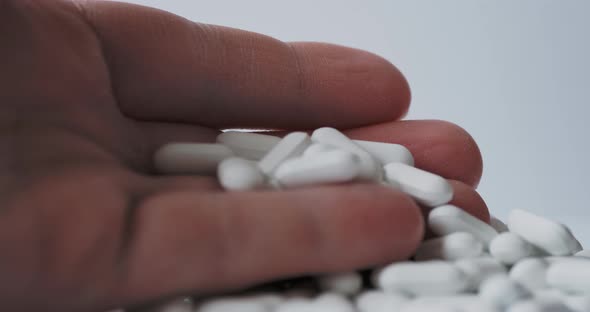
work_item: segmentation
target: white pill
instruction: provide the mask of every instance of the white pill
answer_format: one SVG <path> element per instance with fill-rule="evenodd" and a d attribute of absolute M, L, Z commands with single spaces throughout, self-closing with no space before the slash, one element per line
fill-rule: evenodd
<path fill-rule="evenodd" d="M 483 281 L 495 275 L 506 275 L 506 267 L 492 257 L 482 257 L 478 258 L 468 258 L 457 260 L 454 265 L 467 275 L 469 282 L 468 290 L 472 291 L 476 291 L 480 286 Z"/>
<path fill-rule="evenodd" d="M 482 254 L 483 250 L 483 244 L 470 233 L 462 232 L 457 232 L 445 236 L 427 240 L 421 243 L 414 255 L 414 259 L 417 261 L 431 260 L 436 259 L 451 260 L 455 260 L 463 258 L 469 258 L 476 257 Z"/>
<path fill-rule="evenodd" d="M 359 273 L 355 272 L 345 272 L 343 273 L 331 274 L 318 277 L 318 284 L 321 290 L 325 292 L 329 292 L 341 294 L 346 295 L 352 295 L 360 292 L 363 284 L 362 277 Z"/>
<path fill-rule="evenodd" d="M 565 292 L 574 293 L 590 294 L 590 261 L 572 261 L 559 261 L 550 265 L 546 275 L 547 284 L 551 287 L 559 289 Z"/>
<path fill-rule="evenodd" d="M 516 209 L 511 212 L 509 217 L 508 226 L 511 231 L 516 233 L 532 244 L 551 255 L 559 256 L 572 254 L 582 250 L 582 247 L 566 226 L 523 210 Z"/>
<path fill-rule="evenodd" d="M 352 302 L 340 294 L 332 293 L 327 292 L 321 295 L 316 298 L 312 303 L 314 307 L 316 312 L 355 312 L 354 306 Z"/>
<path fill-rule="evenodd" d="M 529 290 L 534 291 L 547 288 L 546 278 L 546 274 L 549 264 L 547 261 L 541 258 L 527 258 L 516 263 L 510 270 L 509 274 L 510 278 L 518 282 Z"/>
<path fill-rule="evenodd" d="M 470 233 L 483 242 L 487 246 L 492 239 L 498 235 L 496 230 L 486 223 L 474 217 L 458 207 L 451 205 L 445 205 L 436 208 L 431 211 L 428 216 L 428 224 L 430 229 L 437 235 L 445 235 L 457 232 L 466 232 Z"/>
<path fill-rule="evenodd" d="M 359 145 L 376 159 L 383 165 L 390 163 L 396 162 L 400 162 L 406 164 L 410 166 L 414 166 L 414 160 L 413 156 L 409 150 L 403 145 L 390 143 L 378 142 L 359 140 L 352 140 Z"/>
<path fill-rule="evenodd" d="M 410 300 L 406 295 L 400 293 L 392 292 L 386 292 L 374 290 L 375 291 L 368 291 L 361 294 L 356 298 L 356 307 L 359 312 L 386 312 L 399 311 L 402 306 Z"/>
<path fill-rule="evenodd" d="M 461 295 L 439 296 L 431 296 L 419 297 L 405 305 L 401 310 L 403 312 L 436 312 L 440 311 L 475 312 L 499 312 L 498 309 L 481 298 L 476 295 L 468 294 L 459 294 Z M 395 310 L 390 311 L 394 312 Z"/>
<path fill-rule="evenodd" d="M 564 304 L 558 301 L 550 300 L 542 300 L 534 299 L 532 300 L 527 300 L 516 303 L 508 308 L 507 312 L 575 312 L 570 309 Z"/>
<path fill-rule="evenodd" d="M 161 173 L 168 174 L 184 174 L 207 175 L 213 175 L 216 173 L 218 164 L 225 159 L 234 156 L 233 151 L 227 147 L 221 144 L 193 143 L 170 143 L 164 145 L 157 150 L 154 155 L 154 165 L 156 170 Z"/>
<path fill-rule="evenodd" d="M 361 167 L 359 177 L 360 180 L 373 181 L 380 181 L 382 178 L 382 168 L 378 161 L 366 151 L 339 131 L 333 128 L 326 127 L 320 128 L 314 131 L 312 135 L 312 140 L 315 142 L 327 145 L 356 154 L 359 158 Z"/>
<path fill-rule="evenodd" d="M 299 157 L 290 159 L 286 161 L 277 168 L 274 174 L 274 179 L 281 187 L 288 188 L 299 187 L 309 185 L 350 182 L 359 176 L 360 172 L 360 162 L 357 155 L 343 150 L 333 150 L 310 157 Z"/>
<path fill-rule="evenodd" d="M 258 163 L 261 170 L 266 176 L 271 176 L 278 167 L 285 161 L 291 158 L 301 156 L 304 151 L 311 143 L 309 136 L 303 132 L 292 132 L 279 141 Z"/>
<path fill-rule="evenodd" d="M 532 295 L 530 291 L 515 281 L 504 275 L 495 275 L 485 280 L 481 285 L 479 289 L 479 296 L 487 301 L 503 310 L 514 303 L 523 300 L 530 298 Z"/>
<path fill-rule="evenodd" d="M 218 166 L 218 179 L 223 188 L 227 190 L 251 190 L 263 187 L 265 182 L 265 176 L 264 176 L 255 162 L 241 158 L 235 157 L 224 159 Z"/>
<path fill-rule="evenodd" d="M 331 146 L 323 144 L 318 143 L 314 143 L 304 150 L 302 157 L 311 157 L 316 155 L 319 154 L 334 150 L 335 148 Z"/>
<path fill-rule="evenodd" d="M 289 299 L 283 302 L 276 308 L 275 312 L 318 312 L 309 299 L 296 298 L 294 299 Z"/>
<path fill-rule="evenodd" d="M 506 232 L 509 230 L 507 225 L 504 222 L 492 215 L 490 217 L 490 226 L 491 226 L 499 233 Z"/>
<path fill-rule="evenodd" d="M 535 253 L 535 248 L 533 246 L 518 235 L 512 232 L 505 232 L 498 235 L 490 242 L 489 249 L 491 255 L 502 263 L 511 265 L 527 257 L 533 256 Z"/>
<path fill-rule="evenodd" d="M 435 174 L 401 163 L 390 163 L 384 166 L 386 181 L 394 183 L 394 185 L 398 185 L 401 190 L 412 197 L 417 201 L 425 206 L 434 207 L 448 203 L 453 197 L 453 188 L 447 180 Z"/>
<path fill-rule="evenodd" d="M 403 262 L 391 264 L 383 269 L 379 274 L 377 281 L 380 288 L 386 291 L 393 291 L 407 293 L 414 295 L 442 295 L 459 293 L 465 290 L 468 286 L 469 281 L 468 276 L 451 263 L 443 261 L 426 261 L 424 262 Z"/>
<path fill-rule="evenodd" d="M 275 146 L 282 139 L 275 136 L 249 132 L 228 131 L 222 133 L 217 136 L 217 142 L 225 145 L 235 152 L 235 154 L 240 157 L 252 160 L 259 160 Z"/>
<path fill-rule="evenodd" d="M 149 312 L 193 312 L 193 301 L 189 298 L 179 298 L 163 304 L 149 310 Z"/>
<path fill-rule="evenodd" d="M 239 298 L 218 298 L 202 303 L 197 310 L 199 312 L 272 312 L 271 308 L 259 301 Z"/>
<path fill-rule="evenodd" d="M 590 258 L 590 249 L 586 250 L 582 250 L 574 254 L 576 255 L 573 256 L 580 257 Z"/>
<path fill-rule="evenodd" d="M 564 295 L 562 299 L 562 302 L 572 310 L 576 312 L 589 312 L 590 310 L 590 295 Z"/>

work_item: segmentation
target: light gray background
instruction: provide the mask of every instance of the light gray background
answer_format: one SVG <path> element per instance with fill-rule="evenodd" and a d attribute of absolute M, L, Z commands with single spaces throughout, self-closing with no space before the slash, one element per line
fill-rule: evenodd
<path fill-rule="evenodd" d="M 326 41 L 369 50 L 385 57 L 398 66 L 407 77 L 413 90 L 413 101 L 408 119 L 436 118 L 452 121 L 468 130 L 479 143 L 484 159 L 484 173 L 479 190 L 494 214 L 503 219 L 512 208 L 524 208 L 556 219 L 570 226 L 583 243 L 590 246 L 590 177 L 590 141 L 587 134 L 590 130 L 588 101 L 590 89 L 590 1 L 525 0 L 479 1 L 470 0 L 456 1 L 378 1 L 306 0 L 292 1 L 262 0 L 240 1 L 135 0 L 134 2 L 164 9 L 196 21 L 230 26 L 267 34 L 283 40 Z"/>

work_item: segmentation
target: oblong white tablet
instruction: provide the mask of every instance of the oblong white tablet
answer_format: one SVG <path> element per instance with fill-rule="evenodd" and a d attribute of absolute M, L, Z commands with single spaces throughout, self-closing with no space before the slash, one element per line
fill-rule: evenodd
<path fill-rule="evenodd" d="M 435 208 L 428 214 L 428 226 L 436 235 L 447 235 L 456 232 L 466 232 L 470 233 L 479 239 L 487 246 L 492 239 L 498 235 L 497 231 L 489 225 L 473 216 L 461 209 L 453 205 L 446 205 Z"/>
<path fill-rule="evenodd" d="M 274 146 L 280 142 L 281 138 L 275 136 L 257 133 L 232 131 L 227 131 L 218 135 L 216 141 L 229 147 L 237 156 L 252 160 L 261 160 Z"/>
<path fill-rule="evenodd" d="M 453 197 L 453 188 L 447 180 L 437 175 L 408 165 L 401 163 L 390 163 L 384 166 L 386 181 L 390 182 L 399 187 L 401 191 L 409 195 L 421 204 L 431 207 L 442 205 L 448 203 Z"/>
<path fill-rule="evenodd" d="M 297 157 L 303 154 L 304 150 L 311 144 L 311 140 L 307 134 L 303 132 L 292 132 L 280 140 L 258 163 L 258 165 L 264 174 L 270 177 L 279 166 L 285 161 L 291 158 Z"/>
<path fill-rule="evenodd" d="M 567 227 L 561 224 L 520 209 L 511 210 L 509 217 L 508 226 L 511 231 L 516 233 L 521 236 L 525 240 L 551 255 L 556 256 L 571 255 L 582 250 L 582 247 Z"/>
<path fill-rule="evenodd" d="M 216 173 L 218 164 L 225 159 L 234 156 L 233 151 L 227 147 L 221 144 L 195 143 L 170 143 L 164 145 L 157 150 L 154 155 L 154 167 L 158 172 L 166 174 L 180 174 L 213 175 Z"/>
<path fill-rule="evenodd" d="M 359 177 L 361 168 L 360 161 L 357 155 L 343 150 L 334 150 L 318 154 L 313 157 L 301 157 L 289 159 L 279 166 L 273 175 L 276 182 L 280 187 L 289 188 L 320 184 L 349 182 Z"/>
<path fill-rule="evenodd" d="M 223 188 L 227 190 L 236 190 L 238 191 L 258 189 L 263 187 L 265 183 L 265 177 L 255 162 L 246 159 L 235 157 L 230 157 L 221 162 L 218 167 L 218 179 Z"/>
<path fill-rule="evenodd" d="M 490 243 L 489 248 L 490 254 L 501 262 L 505 264 L 511 265 L 527 257 L 533 256 L 535 253 L 535 247 L 523 239 L 518 234 L 511 232 L 504 232 L 496 236 Z"/>
<path fill-rule="evenodd" d="M 378 161 L 359 145 L 350 139 L 345 135 L 336 129 L 328 127 L 324 127 L 315 130 L 311 137 L 314 142 L 330 146 L 356 154 L 360 160 L 361 171 L 360 169 L 359 179 L 367 181 L 380 181 L 383 175 L 381 165 Z"/>
<path fill-rule="evenodd" d="M 455 260 L 463 258 L 469 258 L 476 257 L 482 254 L 483 250 L 483 244 L 471 234 L 466 232 L 456 232 L 451 234 L 440 237 L 427 240 L 421 243 L 414 255 L 414 259 L 417 261 L 421 261 L 437 259 L 448 260 Z"/>
<path fill-rule="evenodd" d="M 459 293 L 467 289 L 469 281 L 467 275 L 450 262 L 440 261 L 426 261 L 424 262 L 402 262 L 391 264 L 380 271 L 377 277 L 377 282 L 380 288 L 386 291 L 393 291 L 418 295 L 446 295 Z"/>
<path fill-rule="evenodd" d="M 378 142 L 359 140 L 352 140 L 356 143 L 370 154 L 376 159 L 383 165 L 394 162 L 400 162 L 406 164 L 410 166 L 414 166 L 414 160 L 413 156 L 409 150 L 403 145 L 390 143 Z"/>

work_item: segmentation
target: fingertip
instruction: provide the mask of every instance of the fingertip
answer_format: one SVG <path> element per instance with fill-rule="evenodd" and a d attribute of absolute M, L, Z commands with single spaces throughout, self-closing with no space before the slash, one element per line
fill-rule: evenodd
<path fill-rule="evenodd" d="M 453 180 L 449 180 L 453 187 L 455 195 L 450 204 L 454 205 L 463 209 L 472 215 L 480 219 L 481 220 L 489 223 L 490 217 L 489 211 L 487 205 L 481 196 L 476 192 L 474 188 L 462 182 Z"/>

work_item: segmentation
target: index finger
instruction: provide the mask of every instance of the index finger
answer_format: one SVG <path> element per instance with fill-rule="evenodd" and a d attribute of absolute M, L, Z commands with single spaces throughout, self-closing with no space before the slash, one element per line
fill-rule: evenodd
<path fill-rule="evenodd" d="M 143 120 L 196 123 L 215 128 L 245 127 L 291 129 L 313 128 L 327 125 L 342 128 L 347 128 L 398 119 L 407 111 L 410 99 L 410 91 L 404 76 L 387 60 L 365 51 L 339 46 L 320 43 L 287 43 L 259 34 L 223 27 L 195 23 L 166 12 L 130 4 L 101 1 L 89 1 L 78 4 L 86 19 L 98 36 L 110 71 L 114 92 L 125 115 Z"/>

